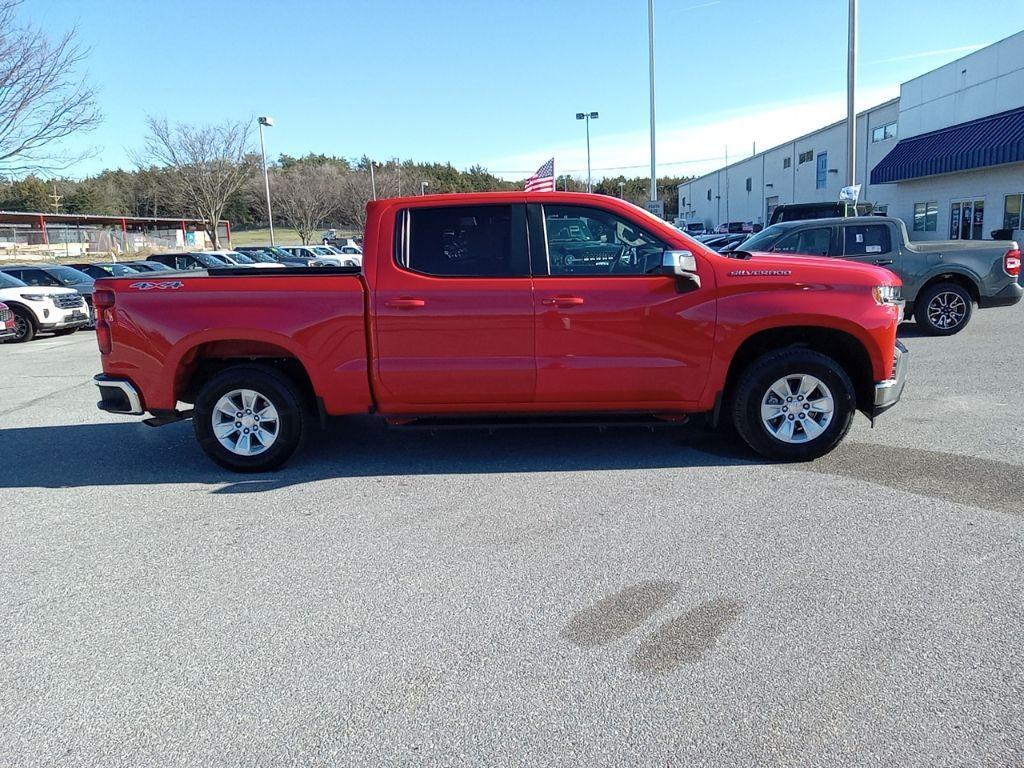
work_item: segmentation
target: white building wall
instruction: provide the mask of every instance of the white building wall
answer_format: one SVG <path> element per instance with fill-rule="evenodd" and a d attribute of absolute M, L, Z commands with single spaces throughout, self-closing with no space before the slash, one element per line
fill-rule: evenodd
<path fill-rule="evenodd" d="M 901 137 L 905 138 L 991 115 L 1021 106 L 1024 101 L 1024 30 L 1012 36 L 902 84 L 899 102 L 899 120 Z"/>

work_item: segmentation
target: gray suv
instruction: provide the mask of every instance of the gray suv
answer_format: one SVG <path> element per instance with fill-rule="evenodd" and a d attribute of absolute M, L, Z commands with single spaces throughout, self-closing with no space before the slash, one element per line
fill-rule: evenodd
<path fill-rule="evenodd" d="M 1024 295 L 1024 289 L 1019 282 L 1021 254 L 1017 242 L 986 240 L 924 241 L 910 242 L 904 222 L 892 217 L 862 216 L 784 222 L 772 225 L 740 244 L 732 254 L 741 256 L 747 252 L 796 254 L 835 257 L 886 267 L 899 275 L 903 282 L 903 296 L 907 303 L 907 316 L 912 315 L 924 331 L 933 335 L 952 335 L 963 329 L 969 321 L 975 304 L 979 309 L 1017 304 Z"/>

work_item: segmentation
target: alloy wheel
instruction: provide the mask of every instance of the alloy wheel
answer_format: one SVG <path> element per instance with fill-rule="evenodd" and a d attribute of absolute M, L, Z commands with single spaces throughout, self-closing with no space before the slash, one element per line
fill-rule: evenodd
<path fill-rule="evenodd" d="M 951 291 L 945 291 L 935 295 L 928 304 L 927 311 L 927 316 L 930 323 L 937 328 L 944 330 L 949 330 L 958 326 L 965 320 L 967 312 L 967 305 L 961 295 Z"/>
<path fill-rule="evenodd" d="M 831 423 L 835 408 L 834 398 L 830 390 L 820 379 L 808 374 L 794 374 L 778 379 L 766 392 L 761 401 L 761 421 L 771 436 L 785 443 L 807 443 L 819 437 Z"/>
<path fill-rule="evenodd" d="M 239 456 L 255 456 L 268 450 L 276 441 L 280 430 L 280 419 L 277 409 L 266 396 L 252 389 L 235 389 L 225 394 L 217 401 L 211 417 L 214 436 L 225 449 Z"/>

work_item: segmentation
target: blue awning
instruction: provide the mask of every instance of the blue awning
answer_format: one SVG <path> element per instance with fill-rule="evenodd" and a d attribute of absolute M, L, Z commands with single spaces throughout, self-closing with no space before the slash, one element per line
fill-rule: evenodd
<path fill-rule="evenodd" d="M 871 171 L 870 180 L 872 184 L 888 183 L 946 173 L 976 169 L 1007 163 L 1024 162 L 1024 107 L 901 140 Z"/>

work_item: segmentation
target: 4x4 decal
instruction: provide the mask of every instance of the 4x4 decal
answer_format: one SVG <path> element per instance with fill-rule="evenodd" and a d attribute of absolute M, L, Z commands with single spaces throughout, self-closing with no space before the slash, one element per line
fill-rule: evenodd
<path fill-rule="evenodd" d="M 178 289 L 184 287 L 184 283 L 178 279 L 174 281 L 162 281 L 158 282 L 146 281 L 137 282 L 130 284 L 130 287 L 138 290 L 167 289 Z"/>

